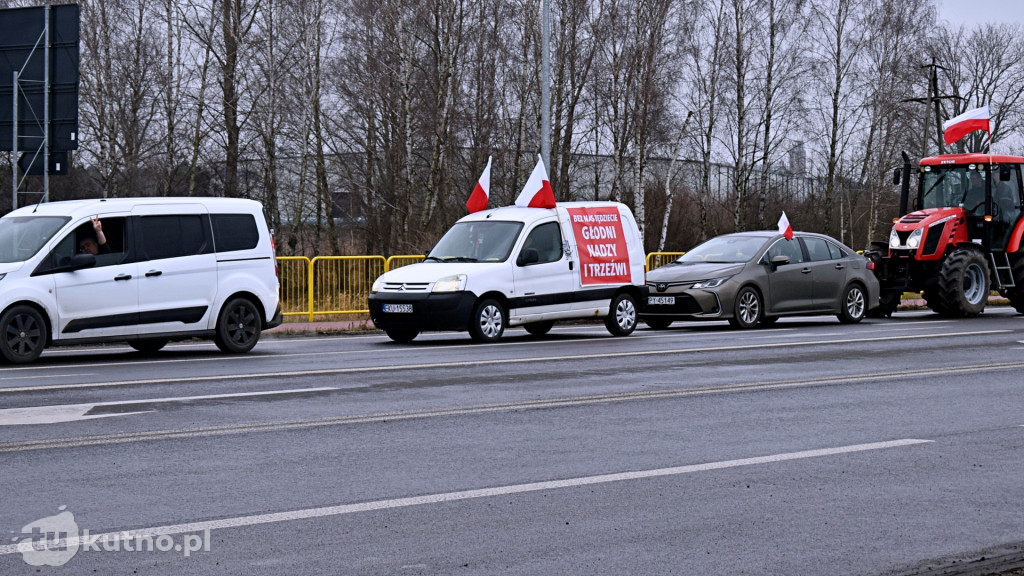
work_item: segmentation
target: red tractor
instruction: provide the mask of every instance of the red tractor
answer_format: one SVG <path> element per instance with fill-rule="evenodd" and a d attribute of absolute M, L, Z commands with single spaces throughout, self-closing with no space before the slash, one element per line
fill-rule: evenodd
<path fill-rule="evenodd" d="M 992 288 L 1006 297 L 1019 312 L 1024 312 L 1024 251 L 1022 245 L 1024 222 L 1021 217 L 1022 191 L 1021 169 L 1024 157 L 980 154 L 943 155 L 921 159 L 918 166 L 917 192 L 912 211 L 908 211 L 912 165 L 905 153 L 902 174 L 897 169 L 896 182 L 902 181 L 899 219 L 893 226 L 888 243 L 875 242 L 877 249 L 869 252 L 882 288 L 881 305 L 871 313 L 876 316 L 889 316 L 896 308 L 903 292 L 923 292 L 927 305 L 936 312 L 949 317 L 975 316 L 983 312 Z"/>

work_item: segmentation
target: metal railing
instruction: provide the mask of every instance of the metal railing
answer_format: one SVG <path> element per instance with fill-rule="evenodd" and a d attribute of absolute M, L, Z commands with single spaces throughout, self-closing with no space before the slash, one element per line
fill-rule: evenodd
<path fill-rule="evenodd" d="M 660 267 L 673 261 L 684 254 L 684 252 L 652 252 L 647 255 L 647 271 Z"/>
<path fill-rule="evenodd" d="M 281 305 L 285 316 L 306 316 L 311 323 L 317 315 L 368 314 L 368 298 L 373 281 L 384 272 L 422 261 L 424 255 L 395 255 L 386 259 L 382 256 L 321 256 L 312 258 L 302 257 L 278 257 Z M 647 269 L 651 270 L 666 264 L 681 256 L 684 252 L 653 252 L 646 256 Z"/>

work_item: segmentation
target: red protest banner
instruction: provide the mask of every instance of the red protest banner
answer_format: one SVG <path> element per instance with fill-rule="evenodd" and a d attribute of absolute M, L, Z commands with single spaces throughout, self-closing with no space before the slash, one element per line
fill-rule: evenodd
<path fill-rule="evenodd" d="M 581 207 L 567 209 L 579 253 L 581 281 L 581 285 L 630 283 L 631 279 L 628 249 L 618 209 L 614 207 Z"/>

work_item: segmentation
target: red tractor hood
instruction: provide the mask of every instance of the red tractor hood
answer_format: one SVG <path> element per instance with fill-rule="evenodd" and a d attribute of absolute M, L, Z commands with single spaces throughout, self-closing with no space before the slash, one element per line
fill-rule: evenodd
<path fill-rule="evenodd" d="M 964 208 L 958 207 L 944 207 L 942 208 L 934 208 L 917 211 L 906 214 L 895 224 L 895 229 L 899 232 L 907 232 L 912 231 L 918 228 L 927 227 L 938 221 L 952 216 L 960 218 L 965 216 Z"/>

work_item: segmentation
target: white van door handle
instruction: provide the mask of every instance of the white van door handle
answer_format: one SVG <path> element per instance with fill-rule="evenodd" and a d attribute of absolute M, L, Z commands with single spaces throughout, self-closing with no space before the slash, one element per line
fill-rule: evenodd
<path fill-rule="evenodd" d="M 162 271 L 156 270 L 150 270 L 144 275 L 147 277 L 154 277 L 162 275 Z"/>
<path fill-rule="evenodd" d="M 116 281 L 129 280 L 133 277 L 132 276 L 127 274 L 120 274 L 113 279 Z"/>

